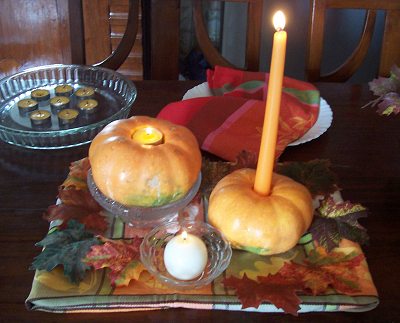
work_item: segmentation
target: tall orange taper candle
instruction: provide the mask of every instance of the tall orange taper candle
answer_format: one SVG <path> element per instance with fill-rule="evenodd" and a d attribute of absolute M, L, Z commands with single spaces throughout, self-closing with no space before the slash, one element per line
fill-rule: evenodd
<path fill-rule="evenodd" d="M 269 195 L 270 191 L 275 157 L 275 151 L 277 138 L 281 98 L 285 59 L 287 34 L 283 29 L 285 25 L 285 16 L 281 11 L 277 11 L 273 17 L 273 21 L 276 32 L 274 33 L 272 54 L 266 107 L 260 148 L 254 186 L 254 190 L 261 195 Z"/>

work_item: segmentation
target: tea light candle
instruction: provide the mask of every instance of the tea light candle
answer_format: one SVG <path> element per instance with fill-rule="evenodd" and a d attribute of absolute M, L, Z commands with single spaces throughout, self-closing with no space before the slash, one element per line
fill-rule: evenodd
<path fill-rule="evenodd" d="M 48 90 L 44 89 L 38 89 L 31 92 L 31 98 L 37 101 L 45 101 L 49 99 L 50 97 L 50 92 Z"/>
<path fill-rule="evenodd" d="M 55 88 L 55 95 L 58 96 L 68 96 L 72 95 L 74 88 L 70 85 L 64 84 L 66 85 L 60 85 Z"/>
<path fill-rule="evenodd" d="M 77 110 L 73 109 L 63 109 L 57 114 L 60 125 L 69 125 L 75 122 L 79 114 L 79 113 Z"/>
<path fill-rule="evenodd" d="M 150 126 L 145 126 L 147 127 L 142 127 L 134 131 L 132 138 L 135 141 L 140 144 L 147 145 L 158 145 L 162 143 L 163 141 L 163 133 L 159 130 L 155 128 Z"/>
<path fill-rule="evenodd" d="M 17 105 L 20 112 L 24 114 L 36 110 L 38 107 L 38 103 L 36 100 L 30 99 L 23 99 L 19 101 Z"/>
<path fill-rule="evenodd" d="M 84 87 L 79 89 L 75 92 L 75 94 L 76 96 L 81 99 L 85 99 L 89 98 L 93 96 L 95 92 L 94 88 L 90 87 Z"/>
<path fill-rule="evenodd" d="M 30 118 L 32 126 L 47 126 L 51 124 L 51 114 L 49 111 L 45 110 L 36 110 L 30 114 Z"/>
<path fill-rule="evenodd" d="M 200 238 L 196 236 L 183 231 L 182 234 L 176 236 L 169 241 L 166 246 L 164 252 L 164 264 L 169 274 L 178 279 L 183 280 L 191 280 L 201 275 L 207 263 L 208 258 L 206 245 Z"/>
<path fill-rule="evenodd" d="M 92 99 L 86 99 L 84 100 L 79 102 L 78 104 L 78 108 L 85 113 L 91 113 L 95 112 L 98 105 L 98 103 L 96 100 Z"/>
<path fill-rule="evenodd" d="M 64 96 L 55 96 L 57 97 L 53 97 L 50 101 L 50 106 L 55 109 L 61 109 L 69 107 L 70 99 Z"/>

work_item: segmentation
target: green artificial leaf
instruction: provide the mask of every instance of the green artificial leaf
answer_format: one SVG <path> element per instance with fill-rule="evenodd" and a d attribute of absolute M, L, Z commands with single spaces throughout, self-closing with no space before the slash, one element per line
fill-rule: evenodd
<path fill-rule="evenodd" d="M 316 211 L 316 215 L 309 230 L 312 233 L 313 237 L 318 243 L 329 251 L 338 246 L 340 242 L 343 238 L 362 244 L 368 243 L 369 238 L 366 229 L 358 223 L 358 218 L 367 217 L 367 212 L 366 208 L 359 204 L 354 204 L 348 201 L 340 202 L 335 202 L 331 196 L 322 201 L 320 206 Z"/>
<path fill-rule="evenodd" d="M 59 204 L 49 206 L 43 217 L 50 222 L 57 220 L 61 220 L 62 222 L 61 229 L 65 228 L 70 220 L 75 220 L 85 225 L 86 229 L 96 234 L 102 234 L 108 229 L 108 223 L 106 217 L 101 214 L 102 208 L 94 199 L 88 190 L 79 190 L 74 187 L 59 187 L 59 199 L 63 202 Z"/>
<path fill-rule="evenodd" d="M 92 246 L 100 243 L 97 238 L 95 238 L 93 234 L 85 230 L 84 225 L 74 220 L 69 221 L 66 229 L 61 231 L 56 230 L 49 234 L 42 240 L 36 244 L 37 246 L 44 247 L 43 251 L 35 258 L 32 264 L 31 269 L 52 271 L 56 266 L 61 265 L 64 267 L 64 274 L 69 278 L 72 283 L 79 283 L 84 277 L 86 271 L 90 269 L 90 267 L 82 261 Z"/>
<path fill-rule="evenodd" d="M 277 164 L 275 171 L 280 174 L 287 176 L 307 187 L 310 192 L 313 196 L 320 195 L 327 195 L 334 192 L 338 189 L 336 185 L 337 181 L 337 176 L 330 170 L 330 162 L 327 160 L 321 160 L 317 159 L 306 162 L 286 162 Z"/>

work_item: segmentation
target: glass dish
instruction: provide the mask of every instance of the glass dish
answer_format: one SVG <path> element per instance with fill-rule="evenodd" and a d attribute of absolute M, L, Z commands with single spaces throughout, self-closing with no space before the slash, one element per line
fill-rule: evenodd
<path fill-rule="evenodd" d="M 186 221 L 178 222 L 173 222 L 167 223 L 155 228 L 145 236 L 140 247 L 141 261 L 150 273 L 155 276 L 157 280 L 166 285 L 175 289 L 193 289 L 200 288 L 205 285 L 209 284 L 223 272 L 229 265 L 232 254 L 232 250 L 229 243 L 219 230 L 204 222 L 198 221 Z M 167 244 L 171 239 L 183 231 L 201 238 L 207 247 L 208 260 L 207 264 L 202 274 L 198 277 L 192 280 L 180 280 L 170 275 L 165 267 L 163 258 L 164 250 Z"/>
<path fill-rule="evenodd" d="M 121 204 L 107 197 L 99 190 L 94 181 L 91 170 L 89 170 L 87 177 L 87 181 L 90 193 L 93 197 L 102 207 L 113 215 L 119 217 L 124 222 L 135 227 L 146 228 L 153 228 L 165 222 L 168 222 L 176 220 L 178 216 L 178 212 L 190 203 L 198 191 L 201 183 L 201 175 L 200 173 L 194 185 L 183 198 L 172 203 L 156 207 L 142 207 L 138 206 L 130 207 Z"/>
<path fill-rule="evenodd" d="M 14 145 L 35 149 L 56 149 L 76 146 L 89 143 L 104 126 L 112 121 L 127 117 L 135 100 L 137 92 L 133 83 L 118 73 L 108 69 L 89 66 L 69 65 L 49 65 L 36 68 L 29 69 L 0 80 L 0 139 Z M 73 93 L 70 97 L 69 108 L 78 110 L 77 106 L 82 99 L 74 93 L 79 89 L 85 87 L 92 87 L 95 91 L 91 98 L 98 102 L 97 110 L 93 113 L 80 112 L 77 119 L 69 125 L 60 124 L 57 114 L 59 110 L 50 106 L 50 100 L 55 97 L 55 88 L 60 85 L 70 85 L 73 89 Z M 41 125 L 33 125 L 30 120 L 29 113 L 21 113 L 17 103 L 23 99 L 30 99 L 33 91 L 39 89 L 50 91 L 50 99 L 38 101 L 38 109 L 49 111 L 51 115 L 51 122 Z"/>

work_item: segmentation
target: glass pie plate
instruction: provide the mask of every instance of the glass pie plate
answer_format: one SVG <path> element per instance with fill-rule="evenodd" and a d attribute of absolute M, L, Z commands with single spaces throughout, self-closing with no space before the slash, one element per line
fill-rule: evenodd
<path fill-rule="evenodd" d="M 0 80 L 0 139 L 14 145 L 35 149 L 57 149 L 83 145 L 90 142 L 99 131 L 107 124 L 115 120 L 127 117 L 134 102 L 137 94 L 136 88 L 132 82 L 113 70 L 91 66 L 69 65 L 49 65 L 26 70 Z M 50 120 L 42 125 L 32 124 L 29 113 L 21 112 L 18 106 L 19 101 L 25 99 L 31 99 L 31 92 L 38 89 L 50 91 L 50 99 L 38 100 L 38 109 L 50 111 Z M 49 101 L 55 96 L 55 88 L 61 85 L 70 85 L 73 89 L 68 107 L 75 110 L 79 113 L 74 122 L 66 125 L 59 121 L 58 114 L 60 110 L 51 106 Z M 98 104 L 93 113 L 86 113 L 78 108 L 78 104 L 86 98 L 75 94 L 77 90 L 86 87 L 94 88 L 94 94 L 89 98 L 96 100 Z"/>

